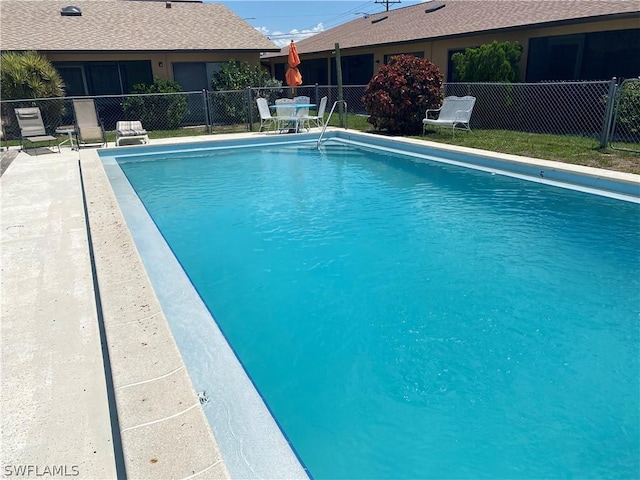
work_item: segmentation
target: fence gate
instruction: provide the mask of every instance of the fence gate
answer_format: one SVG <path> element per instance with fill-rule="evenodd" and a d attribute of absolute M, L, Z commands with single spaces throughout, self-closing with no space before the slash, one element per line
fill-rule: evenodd
<path fill-rule="evenodd" d="M 640 153 L 640 78 L 629 79 L 624 80 L 617 90 L 615 109 L 614 114 L 610 137 L 610 146 L 614 149 L 630 151 Z"/>

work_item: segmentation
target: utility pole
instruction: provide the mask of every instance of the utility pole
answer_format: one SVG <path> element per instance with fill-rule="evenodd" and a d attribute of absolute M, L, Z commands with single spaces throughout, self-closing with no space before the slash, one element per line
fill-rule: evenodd
<path fill-rule="evenodd" d="M 386 6 L 386 10 L 388 13 L 389 9 L 389 4 L 392 3 L 401 3 L 401 0 L 377 0 L 373 3 L 380 4 L 385 4 Z"/>

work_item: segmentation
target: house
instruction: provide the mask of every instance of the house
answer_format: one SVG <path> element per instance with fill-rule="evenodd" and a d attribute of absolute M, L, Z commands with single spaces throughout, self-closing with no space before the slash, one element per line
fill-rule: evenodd
<path fill-rule="evenodd" d="M 0 0 L 0 51 L 15 51 L 35 50 L 47 56 L 59 71 L 65 83 L 67 96 L 120 94 L 129 93 L 135 84 L 151 82 L 157 77 L 175 80 L 188 92 L 209 87 L 211 77 L 221 64 L 233 60 L 259 65 L 261 52 L 278 52 L 279 48 L 255 29 L 222 4 L 192 1 L 78 0 Z"/>
<path fill-rule="evenodd" d="M 602 80 L 617 77 L 629 78 L 640 75 L 640 2 L 636 0 L 434 0 L 361 17 L 296 43 L 301 62 L 299 67 L 305 84 L 336 85 L 335 44 L 339 44 L 344 85 L 366 84 L 390 56 L 402 53 L 427 58 L 438 66 L 448 82 L 457 78 L 450 58 L 454 53 L 495 41 L 519 42 L 524 48 L 520 62 L 521 80 L 532 82 L 558 80 Z M 263 63 L 269 67 L 276 78 L 284 80 L 288 47 L 278 54 L 269 53 L 263 56 Z"/>

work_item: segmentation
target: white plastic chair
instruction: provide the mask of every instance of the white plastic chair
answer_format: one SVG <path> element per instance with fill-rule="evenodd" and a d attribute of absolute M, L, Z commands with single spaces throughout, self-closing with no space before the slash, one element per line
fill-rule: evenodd
<path fill-rule="evenodd" d="M 321 98 L 319 106 L 316 115 L 308 115 L 302 120 L 309 125 L 313 122 L 320 128 L 324 126 L 324 116 L 328 100 L 327 95 Z"/>
<path fill-rule="evenodd" d="M 309 107 L 296 107 L 295 115 L 299 118 L 299 124 L 304 128 L 309 129 L 307 122 L 307 127 L 304 127 L 305 120 L 309 115 Z M 310 96 L 297 96 L 293 98 L 295 104 L 310 104 Z"/>
<path fill-rule="evenodd" d="M 459 97 L 455 96 L 449 96 L 444 98 L 442 106 L 438 109 L 427 109 L 425 117 L 422 121 L 423 125 L 423 136 L 428 125 L 451 127 L 454 136 L 456 128 L 471 131 L 469 124 L 476 98 L 472 96 Z M 438 113 L 438 118 L 430 118 L 429 114 Z"/>
<path fill-rule="evenodd" d="M 259 132 L 264 128 L 269 125 L 273 127 L 277 127 L 278 122 L 276 118 L 272 116 L 268 104 L 267 99 L 260 97 L 256 99 L 256 101 L 261 121 Z"/>
<path fill-rule="evenodd" d="M 298 128 L 299 117 L 295 113 L 296 108 L 295 107 L 294 100 L 289 98 L 281 98 L 276 100 L 275 104 L 277 124 L 277 128 L 279 131 L 288 130 L 290 125 L 293 124 L 296 132 Z"/>

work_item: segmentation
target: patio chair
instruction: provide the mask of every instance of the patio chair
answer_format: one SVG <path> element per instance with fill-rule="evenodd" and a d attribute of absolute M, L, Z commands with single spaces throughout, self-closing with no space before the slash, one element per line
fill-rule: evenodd
<path fill-rule="evenodd" d="M 20 147 L 21 150 L 26 150 L 25 146 L 25 142 L 31 142 L 34 146 L 34 151 L 37 156 L 37 150 L 36 143 L 48 142 L 48 147 L 51 147 L 51 142 L 59 140 L 54 136 L 47 134 L 43 121 L 40 109 L 37 107 L 28 107 L 24 108 L 15 108 L 15 114 L 19 125 L 21 138 Z M 59 153 L 61 148 L 57 146 Z"/>
<path fill-rule="evenodd" d="M 306 128 L 307 132 L 309 129 L 309 125 L 307 121 L 307 127 L 304 126 L 305 120 L 309 115 L 309 107 L 296 107 L 295 111 L 295 115 L 299 118 L 299 124 L 302 128 Z M 294 104 L 310 104 L 310 96 L 297 96 L 293 98 Z"/>
<path fill-rule="evenodd" d="M 328 100 L 327 95 L 321 98 L 319 106 L 316 115 L 307 115 L 303 120 L 309 127 L 312 121 L 318 127 L 322 128 L 324 125 L 324 116 Z"/>
<path fill-rule="evenodd" d="M 146 145 L 149 143 L 149 139 L 147 131 L 143 127 L 140 121 L 118 121 L 116 124 L 116 146 L 120 146 L 122 141 L 122 140 L 135 139 L 142 139 Z"/>
<path fill-rule="evenodd" d="M 86 146 L 106 145 L 106 138 L 104 129 L 101 123 L 98 119 L 95 104 L 93 99 L 88 98 L 86 99 L 73 99 L 73 106 L 75 114 L 77 138 L 79 147 Z"/>
<path fill-rule="evenodd" d="M 281 98 L 276 100 L 275 104 L 277 125 L 277 129 L 280 131 L 288 130 L 292 123 L 297 132 L 299 118 L 295 113 L 296 109 L 293 99 L 287 98 Z"/>
<path fill-rule="evenodd" d="M 261 121 L 259 132 L 268 125 L 270 125 L 273 127 L 277 127 L 278 122 L 276 118 L 271 115 L 268 104 L 267 99 L 261 97 L 256 99 L 256 101 Z"/>
<path fill-rule="evenodd" d="M 423 136 L 428 125 L 447 127 L 452 127 L 452 132 L 455 136 L 455 128 L 463 129 L 471 132 L 469 124 L 476 98 L 472 96 L 459 97 L 455 96 L 449 96 L 444 98 L 442 105 L 439 109 L 427 109 L 425 117 L 422 121 L 423 125 Z M 429 113 L 433 114 L 438 112 L 437 118 L 431 118 Z"/>

